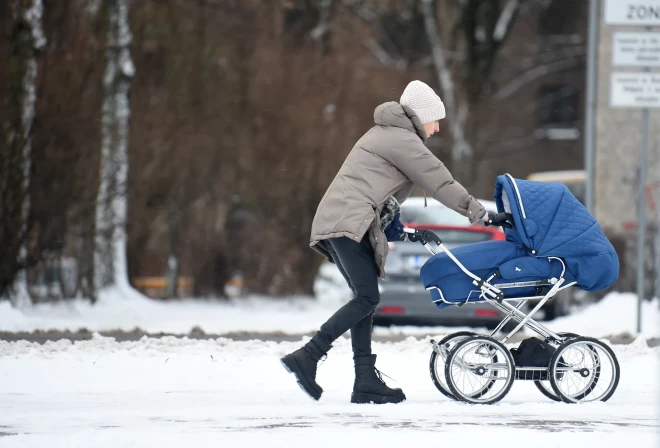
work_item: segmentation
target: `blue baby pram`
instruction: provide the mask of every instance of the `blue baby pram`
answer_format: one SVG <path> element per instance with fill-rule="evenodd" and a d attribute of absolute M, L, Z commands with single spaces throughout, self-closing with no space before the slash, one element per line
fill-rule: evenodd
<path fill-rule="evenodd" d="M 421 269 L 421 280 L 438 308 L 488 302 L 506 316 L 489 336 L 481 336 L 468 332 L 453 333 L 438 342 L 432 340 L 431 373 L 433 381 L 440 391 L 448 397 L 472 403 L 493 403 L 503 398 L 515 380 L 532 380 L 542 393 L 553 400 L 566 402 L 603 401 L 609 399 L 618 385 L 619 365 L 609 346 L 597 340 L 570 333 L 556 334 L 531 317 L 562 289 L 575 287 L 588 291 L 597 291 L 608 287 L 618 278 L 619 264 L 616 252 L 594 218 L 563 184 L 518 180 L 507 174 L 497 177 L 494 195 L 499 212 L 509 213 L 513 228 L 505 228 L 506 241 L 489 241 L 465 245 L 449 251 L 432 231 L 423 229 L 405 229 L 410 240 L 422 243 L 433 255 Z M 532 358 L 544 360 L 541 365 L 518 365 L 514 359 L 517 349 L 509 350 L 503 344 L 523 327 L 528 327 L 544 338 L 525 345 L 537 351 Z M 512 319 L 518 324 L 499 341 L 493 337 Z M 526 315 L 524 306 L 531 300 L 538 302 Z M 436 243 L 441 250 L 438 254 L 430 243 Z"/>

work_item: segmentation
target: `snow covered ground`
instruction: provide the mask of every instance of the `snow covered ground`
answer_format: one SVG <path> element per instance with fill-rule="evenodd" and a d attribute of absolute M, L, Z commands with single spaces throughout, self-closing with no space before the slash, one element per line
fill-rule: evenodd
<path fill-rule="evenodd" d="M 162 332 L 180 334 L 187 334 L 197 326 L 207 333 L 220 335 L 235 332 L 305 334 L 316 330 L 341 304 L 344 299 L 339 291 L 335 296 L 323 293 L 324 300 L 319 301 L 307 298 L 274 299 L 258 298 L 235 299 L 229 302 L 223 301 L 185 300 L 168 302 L 148 299 L 135 295 L 124 297 L 118 294 L 107 294 L 95 306 L 84 300 L 76 300 L 55 304 L 43 304 L 21 310 L 12 308 L 9 302 L 0 302 L 0 331 L 69 330 L 74 331 L 85 328 L 91 331 L 132 330 L 137 327 L 147 332 Z M 632 294 L 611 293 L 601 301 L 575 313 L 549 323 L 549 327 L 556 331 L 568 331 L 596 337 L 602 337 L 624 333 L 636 334 L 636 296 Z M 650 337 L 660 337 L 660 299 L 643 302 L 643 335 Z M 393 327 L 375 329 L 376 335 L 421 335 L 447 333 L 458 329 L 443 327 Z"/>
<path fill-rule="evenodd" d="M 428 327 L 375 328 L 375 334 L 400 336 L 401 342 L 374 343 L 374 351 L 379 356 L 377 365 L 405 391 L 409 401 L 399 405 L 350 405 L 353 376 L 350 341 L 341 337 L 319 370 L 319 382 L 326 390 L 320 402 L 314 402 L 299 390 L 294 380 L 279 364 L 279 358 L 305 342 L 235 341 L 224 338 L 205 340 L 172 337 L 144 338 L 136 342 L 119 342 L 96 335 L 91 341 L 38 343 L 0 341 L 0 447 L 125 447 L 211 446 L 215 447 L 340 446 L 482 446 L 515 444 L 554 447 L 561 445 L 660 447 L 660 347 L 650 348 L 645 340 L 660 336 L 660 301 L 644 302 L 643 335 L 630 345 L 613 345 L 623 369 L 618 390 L 609 402 L 571 405 L 550 402 L 529 383 L 517 382 L 507 397 L 495 406 L 472 406 L 449 401 L 434 388 L 428 373 L 430 350 L 427 334 L 442 336 L 458 328 Z M 188 300 L 162 303 L 133 295 L 106 294 L 95 307 L 82 300 L 17 309 L 0 302 L 0 331 L 67 330 L 131 330 L 137 327 L 149 332 L 187 333 L 196 326 L 208 333 L 248 332 L 254 334 L 279 332 L 296 335 L 313 332 L 346 298 L 345 292 L 329 284 L 321 302 L 299 297 L 280 301 L 260 298 L 236 299 L 230 302 Z M 554 331 L 570 331 L 597 337 L 635 332 L 635 295 L 613 293 L 596 304 L 548 324 Z"/>
<path fill-rule="evenodd" d="M 42 345 L 25 342 L 0 342 L 0 444 L 3 448 L 43 446 L 52 447 L 259 447 L 446 446 L 529 446 L 660 447 L 660 348 L 649 348 L 641 337 L 630 345 L 613 345 L 622 367 L 620 386 L 609 402 L 572 405 L 550 402 L 529 383 L 516 382 L 508 396 L 494 406 L 468 405 L 450 401 L 435 389 L 428 375 L 429 341 L 410 338 L 399 343 L 374 343 L 379 368 L 395 379 L 409 399 L 400 405 L 350 405 L 349 400 L 353 378 L 350 342 L 341 338 L 319 370 L 319 383 L 326 389 L 320 402 L 314 402 L 299 390 L 293 378 L 280 365 L 278 359 L 302 343 L 253 341 L 237 342 L 226 339 L 200 341 L 170 337 L 118 343 L 110 338 L 97 338 L 73 344 L 65 340 Z"/>

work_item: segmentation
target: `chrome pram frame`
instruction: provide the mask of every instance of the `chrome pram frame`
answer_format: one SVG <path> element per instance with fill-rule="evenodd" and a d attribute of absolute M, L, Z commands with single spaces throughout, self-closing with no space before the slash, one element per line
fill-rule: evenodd
<path fill-rule="evenodd" d="M 441 289 L 436 286 L 426 287 L 427 290 L 437 290 L 441 298 L 433 303 L 443 302 L 453 306 L 462 306 L 470 303 L 471 293 L 479 293 L 478 299 L 483 299 L 492 306 L 506 314 L 504 318 L 491 332 L 490 337 L 494 337 L 512 319 L 518 321 L 518 325 L 502 338 L 500 342 L 505 343 L 522 328 L 526 326 L 545 338 L 559 342 L 563 342 L 564 338 L 532 318 L 543 306 L 546 302 L 555 296 L 560 291 L 572 287 L 576 282 L 565 283 L 565 264 L 559 257 L 544 257 L 562 264 L 562 272 L 559 278 L 553 278 L 536 281 L 505 283 L 495 286 L 490 283 L 496 276 L 497 272 L 484 280 L 471 272 L 457 259 L 434 232 L 424 229 L 403 228 L 409 240 L 415 242 L 419 242 L 433 255 L 439 253 L 429 244 L 434 241 L 442 251 L 468 276 L 472 278 L 472 282 L 479 290 L 472 290 L 464 302 L 450 302 L 445 300 Z M 502 290 L 510 288 L 531 287 L 551 287 L 547 294 L 526 297 L 506 298 Z M 526 314 L 519 309 L 529 300 L 539 300 L 535 307 Z M 507 302 L 517 302 L 515 306 Z"/>
<path fill-rule="evenodd" d="M 431 378 L 439 391 L 449 398 L 476 404 L 492 404 L 500 400 L 507 394 L 515 380 L 533 381 L 538 390 L 550 400 L 572 403 L 591 401 L 607 401 L 617 388 L 621 370 L 614 353 L 608 345 L 595 339 L 571 333 L 556 333 L 532 318 L 536 312 L 560 291 L 576 285 L 575 281 L 569 282 L 565 279 L 566 266 L 562 258 L 549 256 L 543 257 L 562 265 L 560 277 L 532 281 L 505 283 L 496 286 L 491 283 L 498 271 L 485 280 L 474 274 L 459 261 L 432 230 L 404 228 L 409 241 L 419 242 L 433 255 L 439 254 L 430 243 L 434 243 L 470 278 L 477 289 L 470 291 L 465 301 L 457 303 L 445 300 L 442 290 L 436 286 L 429 286 L 427 290 L 437 290 L 441 298 L 433 303 L 443 302 L 455 306 L 462 306 L 476 301 L 469 301 L 475 292 L 479 298 L 504 313 L 505 316 L 488 337 L 465 331 L 450 334 L 440 341 L 430 340 L 433 350 L 430 361 Z M 542 336 L 546 343 L 555 347 L 547 366 L 517 366 L 509 349 L 503 344 L 525 326 Z M 510 298 L 505 297 L 504 289 L 520 287 L 551 287 L 544 295 Z M 476 380 L 478 386 L 474 391 L 462 387 L 458 378 L 468 371 Z M 499 340 L 494 337 L 512 319 L 519 323 Z M 538 300 L 537 304 L 526 314 L 520 310 L 528 300 Z M 585 381 L 579 385 L 571 379 L 575 377 Z M 470 381 L 469 386 L 474 390 L 474 385 Z"/>

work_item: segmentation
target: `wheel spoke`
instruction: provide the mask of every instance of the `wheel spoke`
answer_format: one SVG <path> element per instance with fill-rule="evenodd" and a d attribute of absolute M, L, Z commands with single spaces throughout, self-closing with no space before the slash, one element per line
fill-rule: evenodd
<path fill-rule="evenodd" d="M 585 402 L 590 401 L 607 400 L 613 393 L 618 383 L 619 373 L 618 363 L 611 349 L 601 342 L 591 338 L 579 337 L 568 341 L 558 347 L 551 361 L 551 368 L 550 381 L 554 391 L 559 394 L 564 401 L 578 401 Z"/>
<path fill-rule="evenodd" d="M 442 394 L 451 399 L 457 399 L 450 390 L 446 380 L 446 361 L 452 349 L 461 341 L 469 337 L 476 336 L 471 332 L 459 332 L 448 335 L 441 340 L 436 345 L 431 356 L 430 369 L 431 376 L 435 386 Z"/>
<path fill-rule="evenodd" d="M 511 386 L 515 367 L 509 351 L 499 342 L 489 337 L 473 337 L 458 343 L 447 359 L 447 382 L 455 396 L 463 401 L 474 403 L 493 403 L 499 400 L 507 393 Z"/>

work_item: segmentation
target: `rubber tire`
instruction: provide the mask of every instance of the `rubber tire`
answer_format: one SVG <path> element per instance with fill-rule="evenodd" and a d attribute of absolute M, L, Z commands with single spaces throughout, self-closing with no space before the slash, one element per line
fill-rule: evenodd
<path fill-rule="evenodd" d="M 581 337 L 581 336 L 575 333 L 567 332 L 559 332 L 561 333 L 557 333 L 557 335 L 566 338 L 577 338 Z M 545 338 L 544 341 L 549 343 L 551 341 L 547 338 Z"/>
<path fill-rule="evenodd" d="M 545 388 L 542 384 L 544 382 L 540 381 L 534 381 L 534 384 L 541 393 L 548 398 L 556 402 L 562 402 L 561 398 Z"/>
<path fill-rule="evenodd" d="M 515 380 L 515 364 L 511 353 L 504 345 L 495 339 L 487 336 L 475 336 L 463 340 L 456 345 L 449 355 L 445 367 L 445 373 L 447 382 L 451 392 L 457 400 L 472 404 L 493 404 L 504 398 L 510 390 Z M 511 368 L 511 373 L 504 388 L 502 393 L 496 398 L 486 402 L 481 402 L 471 401 L 460 394 L 452 380 L 450 367 L 456 355 L 462 346 L 481 339 L 498 346 L 505 355 L 507 361 Z M 492 384 L 484 391 L 480 392 L 481 395 L 491 389 Z"/>
<path fill-rule="evenodd" d="M 435 366 L 436 359 L 440 356 L 435 350 L 433 350 L 430 358 L 429 367 L 431 378 L 436 388 L 445 396 L 451 399 L 456 400 L 453 394 L 441 383 L 439 378 L 437 378 Z M 444 337 L 438 344 L 443 345 L 455 338 L 463 336 L 468 337 L 477 336 L 477 333 L 466 331 L 455 332 Z M 439 375 L 445 375 L 444 364 Z"/>
<path fill-rule="evenodd" d="M 549 376 L 551 385 L 556 395 L 565 403 L 577 403 L 565 396 L 559 389 L 555 380 L 555 376 L 552 371 L 552 367 L 557 363 L 564 346 L 575 343 L 576 341 L 585 342 L 590 342 L 604 349 L 611 357 L 614 364 L 615 372 L 614 383 L 609 393 L 599 400 L 605 402 L 610 398 L 617 389 L 620 378 L 620 367 L 616 356 L 610 347 L 594 338 L 584 337 L 577 337 L 579 338 L 572 339 L 559 346 L 559 347 L 552 356 L 550 362 L 550 374 Z M 597 377 L 590 387 L 589 391 L 580 395 L 580 398 L 577 398 L 578 401 L 588 395 L 593 389 L 597 383 L 598 379 Z"/>

